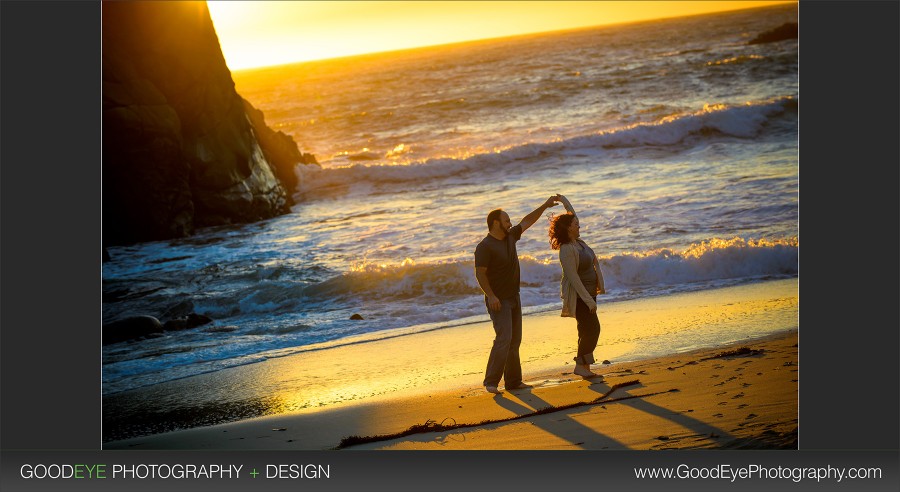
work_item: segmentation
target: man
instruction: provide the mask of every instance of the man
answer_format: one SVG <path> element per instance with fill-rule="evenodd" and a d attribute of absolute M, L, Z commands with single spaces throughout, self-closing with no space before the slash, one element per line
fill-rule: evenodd
<path fill-rule="evenodd" d="M 495 336 L 489 358 L 483 383 L 487 392 L 499 394 L 498 386 L 502 376 L 507 390 L 531 388 L 523 382 L 519 353 L 522 336 L 522 318 L 520 296 L 520 271 L 516 245 L 523 232 L 533 225 L 546 209 L 555 205 L 559 200 L 559 194 L 549 198 L 539 207 L 524 217 L 518 225 L 512 226 L 509 215 L 501 209 L 492 210 L 487 217 L 489 233 L 475 248 L 475 273 L 478 283 L 484 294 L 486 307 L 492 320 Z"/>

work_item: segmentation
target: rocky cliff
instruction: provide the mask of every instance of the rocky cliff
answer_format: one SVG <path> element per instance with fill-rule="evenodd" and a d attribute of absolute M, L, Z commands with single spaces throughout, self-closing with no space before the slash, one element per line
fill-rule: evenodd
<path fill-rule="evenodd" d="M 297 179 L 293 170 L 298 162 L 315 163 L 313 156 L 301 153 L 290 136 L 267 128 L 262 114 L 239 96 L 227 67 L 205 2 L 102 2 L 102 139 L 103 241 L 107 245 L 185 236 L 204 226 L 255 221 L 287 212 Z"/>
<path fill-rule="evenodd" d="M 795 22 L 789 22 L 771 30 L 763 32 L 747 43 L 750 45 L 768 43 L 791 39 L 798 39 L 799 28 L 799 24 Z"/>

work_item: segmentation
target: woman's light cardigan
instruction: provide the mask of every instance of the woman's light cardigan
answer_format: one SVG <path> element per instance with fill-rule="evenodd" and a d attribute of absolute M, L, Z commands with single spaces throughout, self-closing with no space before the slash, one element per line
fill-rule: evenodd
<path fill-rule="evenodd" d="M 578 274 L 579 254 L 574 241 L 560 245 L 559 258 L 562 268 L 562 275 L 560 283 L 560 294 L 562 301 L 561 317 L 575 317 L 578 297 L 592 310 L 596 310 L 596 304 L 591 293 L 585 288 Z M 600 292 L 604 292 L 603 278 L 596 257 L 593 265 L 598 279 Z M 568 200 L 563 197 L 562 202 L 568 212 L 575 214 L 574 210 Z"/>

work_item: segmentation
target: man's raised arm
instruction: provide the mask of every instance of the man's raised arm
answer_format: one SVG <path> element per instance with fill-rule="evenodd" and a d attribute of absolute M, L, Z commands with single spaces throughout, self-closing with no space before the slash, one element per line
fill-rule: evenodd
<path fill-rule="evenodd" d="M 533 225 L 546 209 L 556 205 L 559 200 L 559 195 L 553 195 L 546 200 L 542 205 L 524 217 L 519 224 L 521 227 L 523 232 Z"/>

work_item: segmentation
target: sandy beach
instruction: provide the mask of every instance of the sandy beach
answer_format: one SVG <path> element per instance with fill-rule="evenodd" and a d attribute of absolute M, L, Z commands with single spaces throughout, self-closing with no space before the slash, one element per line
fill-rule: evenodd
<path fill-rule="evenodd" d="M 504 422 L 480 425 L 448 431 L 416 434 L 400 438 L 357 445 L 347 449 L 457 449 L 534 449 L 620 449 L 643 450 L 670 449 L 797 449 L 798 395 L 797 334 L 791 333 L 750 344 L 737 344 L 724 350 L 700 350 L 681 355 L 628 364 L 606 374 L 602 381 L 576 381 L 542 387 L 541 381 L 532 381 L 536 389 L 511 391 L 499 396 L 439 395 L 443 397 L 457 397 L 460 405 L 455 409 L 439 404 L 436 414 L 443 410 L 449 419 L 462 423 L 518 418 Z M 551 407 L 570 407 L 564 410 L 534 413 Z"/>
<path fill-rule="evenodd" d="M 657 345 L 671 343 L 666 356 L 664 346 L 648 349 L 658 354 L 650 357 L 623 341 L 605 347 L 602 333 L 597 358 L 612 362 L 593 366 L 604 378 L 585 380 L 573 374 L 570 354 L 575 331 L 574 320 L 559 317 L 557 312 L 526 316 L 522 353 L 524 378 L 533 388 L 490 395 L 480 386 L 491 324 L 483 323 L 304 353 L 191 378 L 143 392 L 148 404 L 166 392 L 201 394 L 260 393 L 281 406 L 273 415 L 104 443 L 104 449 L 270 449 L 274 450 L 383 449 L 520 450 L 533 449 L 675 449 L 696 448 L 797 449 L 798 376 L 797 283 L 795 279 L 605 305 L 599 311 L 607 339 L 620 340 L 630 330 L 656 334 Z M 748 326 L 756 326 L 755 336 L 736 336 L 728 342 L 690 349 L 700 339 L 692 334 L 714 326 L 722 339 Z M 441 356 L 422 359 L 423 346 Z M 399 436 L 410 428 L 423 431 Z M 351 435 L 369 439 L 349 441 Z"/>

